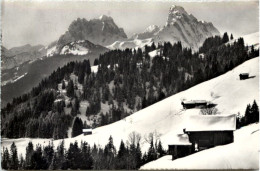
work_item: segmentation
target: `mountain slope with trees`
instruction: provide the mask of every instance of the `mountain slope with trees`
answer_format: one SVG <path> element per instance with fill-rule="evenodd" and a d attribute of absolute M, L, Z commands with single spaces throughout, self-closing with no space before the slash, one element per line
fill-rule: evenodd
<path fill-rule="evenodd" d="M 60 140 L 33 138 L 8 139 L 3 138 L 2 143 L 3 149 L 2 166 L 10 169 L 10 163 L 17 163 L 17 157 L 10 159 L 11 151 L 17 151 L 19 164 L 18 168 L 23 169 L 47 169 L 65 169 L 77 167 L 81 169 L 136 169 L 141 165 L 154 160 L 165 155 L 165 150 L 169 143 L 176 142 L 176 137 L 183 129 L 186 124 L 192 124 L 190 121 L 190 115 L 195 115 L 199 114 L 201 109 L 195 109 L 183 110 L 181 102 L 184 98 L 189 99 L 196 98 L 210 100 L 216 103 L 221 115 L 227 115 L 235 113 L 241 114 L 238 120 L 243 121 L 243 126 L 250 124 L 248 127 L 242 128 L 234 132 L 234 143 L 202 151 L 187 157 L 170 162 L 168 155 L 158 160 L 167 158 L 167 162 L 172 163 L 165 165 L 155 164 L 153 169 L 160 167 L 177 167 L 173 163 L 180 161 L 182 168 L 187 166 L 191 167 L 193 166 L 207 168 L 208 164 L 212 167 L 217 168 L 221 165 L 225 168 L 230 168 L 230 165 L 226 165 L 226 160 L 222 160 L 224 156 L 211 154 L 228 151 L 228 160 L 232 163 L 232 167 L 238 168 L 233 159 L 248 159 L 239 166 L 245 168 L 258 166 L 258 142 L 259 136 L 258 131 L 258 124 L 251 124 L 259 121 L 255 114 L 259 111 L 257 102 L 259 102 L 258 86 L 259 78 L 258 66 L 259 58 L 255 58 L 245 62 L 227 73 L 183 91 L 135 113 L 125 119 L 112 124 L 94 129 L 92 135 L 83 136 L 82 134 L 76 137 Z M 238 74 L 245 70 L 250 68 L 250 74 L 256 77 L 245 80 L 239 80 Z M 198 159 L 204 161 L 213 161 L 214 165 L 209 162 L 205 162 L 204 166 L 195 161 Z M 187 163 L 186 158 L 190 158 L 192 166 L 188 165 L 183 165 L 182 160 Z M 140 146 L 140 150 L 138 150 L 138 141 Z M 79 157 L 83 160 L 79 163 Z M 250 101 L 250 105 L 246 106 Z M 210 153 L 212 157 L 209 158 Z"/>
<path fill-rule="evenodd" d="M 255 57 L 259 55 L 257 50 L 248 51 L 249 47 L 245 46 L 242 38 L 240 38 L 232 44 L 225 45 L 229 38 L 225 33 L 223 37 L 216 36 L 212 38 L 207 38 L 200 50 L 205 55 L 202 59 L 199 52 L 192 54 L 191 49 L 183 48 L 180 42 L 173 45 L 169 43 L 160 44 L 156 47 L 154 44 L 150 47 L 146 46 L 144 52 L 140 49 L 136 50 L 129 49 L 123 50 L 115 50 L 104 53 L 94 63 L 98 65 L 98 69 L 97 73 L 91 72 L 90 61 L 86 60 L 82 62 L 71 62 L 53 72 L 49 77 L 45 79 L 29 93 L 13 99 L 13 102 L 8 104 L 2 111 L 2 126 L 1 135 L 8 138 L 29 137 L 52 138 L 57 139 L 66 138 L 68 129 L 72 126 L 73 118 L 79 115 L 84 115 L 88 118 L 92 118 L 92 122 L 87 122 L 87 126 L 93 128 L 115 122 L 124 118 L 135 112 L 163 99 L 200 83 L 218 76 L 232 69 L 245 61 Z M 83 101 L 88 103 L 86 110 L 80 113 L 80 105 Z M 156 50 L 159 51 L 159 55 L 152 57 L 148 54 Z M 105 111 L 100 107 L 105 105 L 109 109 Z"/>

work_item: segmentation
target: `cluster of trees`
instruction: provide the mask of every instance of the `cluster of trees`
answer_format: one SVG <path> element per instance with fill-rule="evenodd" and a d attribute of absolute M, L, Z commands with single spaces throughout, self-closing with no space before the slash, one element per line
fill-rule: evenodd
<path fill-rule="evenodd" d="M 96 170 L 113 169 L 126 169 L 131 170 L 140 168 L 140 166 L 148 162 L 156 159 L 166 154 L 166 153 L 162 147 L 160 140 L 158 144 L 154 144 L 154 140 L 152 138 L 150 143 L 150 147 L 147 153 L 142 154 L 140 147 L 140 134 L 133 132 L 129 135 L 129 139 L 126 144 L 122 140 L 118 152 L 117 151 L 113 143 L 113 139 L 110 135 L 107 145 L 103 148 L 94 144 L 93 148 L 86 142 L 81 142 L 79 146 L 77 141 L 70 143 L 68 150 L 65 148 L 63 140 L 54 150 L 53 142 L 49 142 L 48 146 L 43 147 L 38 144 L 35 149 L 32 142 L 29 142 L 26 148 L 26 152 L 25 156 L 20 155 L 19 158 L 15 143 L 12 144 L 10 148 L 10 154 L 7 148 L 3 148 L 2 161 L 2 168 L 8 170 L 38 170 L 42 169 L 43 170 L 50 169 L 52 170 L 83 169 L 87 170 L 92 169 Z"/>
<path fill-rule="evenodd" d="M 100 55 L 99 59 L 95 59 L 95 64 L 98 64 L 98 72 L 92 74 L 89 59 L 82 62 L 71 62 L 53 72 L 49 77 L 45 79 L 29 93 L 15 99 L 4 108 L 3 107 L 1 115 L 2 123 L 2 137 L 14 138 L 26 136 L 28 137 L 63 138 L 67 137 L 67 131 L 73 120 L 79 112 L 79 105 L 82 100 L 88 101 L 89 105 L 85 113 L 87 116 L 96 115 L 98 119 L 93 126 L 105 125 L 119 120 L 134 112 L 146 107 L 167 97 L 191 87 L 202 82 L 218 76 L 232 69 L 243 62 L 254 57 L 259 56 L 259 50 L 245 46 L 243 37 L 231 43 L 227 43 L 229 40 L 229 36 L 226 32 L 223 37 L 217 36 L 206 39 L 199 52 L 193 54 L 191 49 L 187 48 L 183 48 L 181 42 L 173 44 L 166 42 L 157 46 L 153 43 L 150 47 L 145 46 L 144 50 L 138 49 L 113 50 Z M 53 101 L 59 96 L 58 86 L 62 82 L 62 90 L 66 89 L 67 95 L 70 99 L 70 103 L 66 107 L 64 100 L 58 103 Z M 109 111 L 106 113 L 101 113 L 101 103 L 109 104 Z M 158 55 L 152 58 L 148 55 L 150 51 L 158 50 Z M 70 114 L 66 115 L 64 111 L 65 107 L 70 108 Z M 78 90 L 78 84 L 81 84 L 83 90 Z M 74 81 L 70 77 L 72 74 L 76 76 Z M 67 86 L 64 81 L 68 82 Z"/>
<path fill-rule="evenodd" d="M 255 100 L 254 100 L 251 106 L 249 103 L 246 108 L 245 114 L 242 116 L 241 117 L 239 113 L 237 116 L 237 120 L 236 124 L 237 128 L 240 128 L 249 124 L 259 122 L 259 108 Z"/>

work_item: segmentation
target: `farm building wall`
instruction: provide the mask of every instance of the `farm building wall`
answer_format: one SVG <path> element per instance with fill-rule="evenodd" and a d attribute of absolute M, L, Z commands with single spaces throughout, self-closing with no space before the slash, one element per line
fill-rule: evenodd
<path fill-rule="evenodd" d="M 223 145 L 231 143 L 234 141 L 233 131 L 203 131 L 201 132 L 188 132 L 189 137 L 189 141 L 193 144 L 193 149 L 199 148 L 196 150 L 201 150 L 213 147 L 219 145 Z"/>
<path fill-rule="evenodd" d="M 192 146 L 190 145 L 169 145 L 169 150 L 168 152 L 171 156 L 172 154 L 172 160 L 174 160 L 178 158 L 184 157 L 191 154 L 192 152 Z"/>

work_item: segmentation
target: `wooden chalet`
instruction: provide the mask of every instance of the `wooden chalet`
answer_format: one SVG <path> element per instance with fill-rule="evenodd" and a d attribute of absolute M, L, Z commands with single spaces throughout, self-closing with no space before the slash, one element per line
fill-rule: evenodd
<path fill-rule="evenodd" d="M 244 80 L 249 78 L 249 73 L 241 73 L 240 75 L 239 73 L 240 80 Z"/>
<path fill-rule="evenodd" d="M 216 106 L 216 105 L 208 101 L 204 100 L 192 100 L 190 101 L 184 101 L 180 104 L 182 104 L 184 109 L 197 108 L 210 108 Z"/>
<path fill-rule="evenodd" d="M 223 145 L 231 143 L 234 141 L 233 131 L 236 130 L 236 115 L 222 116 L 224 115 L 193 115 L 195 116 L 190 116 L 189 124 L 186 125 L 188 126 L 184 129 L 184 133 L 188 135 L 189 139 L 189 142 L 193 143 L 192 144 L 192 150 L 194 151 L 198 151 L 209 148 L 214 147 L 218 145 Z"/>
<path fill-rule="evenodd" d="M 224 115 L 191 115 L 188 120 L 186 126 L 183 130 L 183 134 L 178 134 L 177 136 L 173 137 L 172 142 L 168 145 L 169 149 L 168 151 L 171 156 L 172 154 L 172 160 L 189 155 L 198 151 L 214 147 L 219 145 L 223 145 L 231 143 L 234 141 L 233 131 L 236 130 L 236 115 L 222 116 Z"/>
<path fill-rule="evenodd" d="M 83 134 L 86 135 L 91 135 L 92 133 L 92 129 L 82 129 Z"/>

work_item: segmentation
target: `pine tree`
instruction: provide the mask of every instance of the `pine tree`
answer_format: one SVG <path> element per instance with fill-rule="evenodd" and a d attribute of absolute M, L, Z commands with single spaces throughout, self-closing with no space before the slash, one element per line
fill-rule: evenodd
<path fill-rule="evenodd" d="M 84 143 L 81 143 L 81 157 L 82 155 L 81 169 L 85 169 L 89 170 L 92 169 L 93 165 L 93 159 L 91 155 L 91 151 L 89 146 L 86 142 L 82 142 Z"/>
<path fill-rule="evenodd" d="M 115 167 L 115 159 L 116 151 L 115 147 L 113 143 L 113 139 L 111 135 L 109 138 L 109 142 L 108 143 L 105 147 L 104 152 L 104 156 L 106 159 L 104 163 L 105 168 L 108 169 L 114 169 Z"/>
<path fill-rule="evenodd" d="M 231 34 L 230 39 L 231 40 L 233 40 L 233 34 Z"/>
<path fill-rule="evenodd" d="M 21 153 L 19 159 L 20 159 L 19 162 L 20 160 L 18 169 L 20 170 L 24 170 L 25 168 L 25 161 L 22 155 Z"/>
<path fill-rule="evenodd" d="M 73 169 L 75 170 L 80 168 L 82 163 L 82 159 L 79 147 L 78 148 L 78 144 L 76 140 L 73 145 L 71 142 L 70 145 L 70 146 L 67 152 L 66 158 L 67 160 L 67 166 L 69 169 Z"/>
<path fill-rule="evenodd" d="M 229 39 L 227 32 L 225 32 L 222 39 L 222 43 L 226 43 L 230 40 Z"/>
<path fill-rule="evenodd" d="M 55 156 L 54 154 L 53 163 L 53 167 L 55 170 L 62 169 L 64 168 L 65 158 L 65 151 L 64 144 L 64 140 L 62 140 L 62 141 L 58 147 L 57 148 L 57 152 Z"/>
<path fill-rule="evenodd" d="M 142 164 L 142 154 L 139 142 L 137 144 L 136 150 L 136 154 L 135 158 L 136 162 L 136 166 L 137 168 L 136 169 L 140 168 Z"/>
<path fill-rule="evenodd" d="M 124 143 L 122 139 L 121 141 L 118 153 L 117 157 L 121 160 L 122 158 L 123 160 L 123 158 L 126 153 L 126 148 Z"/>
<path fill-rule="evenodd" d="M 65 89 L 66 88 L 64 79 L 62 82 L 62 89 Z"/>
<path fill-rule="evenodd" d="M 76 117 L 74 121 L 73 127 L 72 130 L 72 137 L 78 136 L 78 135 L 82 134 L 83 124 L 82 120 L 80 118 Z"/>
<path fill-rule="evenodd" d="M 44 147 L 43 154 L 43 156 L 46 160 L 47 166 L 50 166 L 54 156 L 53 142 L 49 143 L 51 142 L 49 142 L 48 146 Z"/>
<path fill-rule="evenodd" d="M 252 122 L 252 123 L 257 122 L 259 122 L 259 109 L 257 104 L 255 100 L 254 100 L 251 108 L 252 116 L 252 120 L 251 118 Z"/>
<path fill-rule="evenodd" d="M 148 161 L 146 162 L 148 162 L 152 161 L 156 159 L 156 152 L 154 146 L 153 138 L 151 138 L 150 142 L 150 146 L 148 150 L 147 159 Z"/>
<path fill-rule="evenodd" d="M 29 142 L 27 147 L 26 148 L 26 153 L 25 164 L 25 168 L 28 169 L 33 169 L 32 163 L 31 160 L 32 156 L 34 152 L 33 146 L 32 142 Z"/>
<path fill-rule="evenodd" d="M 165 155 L 166 153 L 163 148 L 160 140 L 159 139 L 157 150 L 158 154 L 159 152 L 159 157 L 161 157 Z"/>
<path fill-rule="evenodd" d="M 19 165 L 18 155 L 16 146 L 14 142 L 13 142 L 10 148 L 10 169 L 15 170 L 17 170 Z"/>
<path fill-rule="evenodd" d="M 72 80 L 71 79 L 68 83 L 67 90 L 66 88 L 67 92 L 67 96 L 70 97 L 74 97 L 74 84 Z"/>
<path fill-rule="evenodd" d="M 94 65 L 93 63 L 94 66 L 99 65 L 99 60 L 96 58 L 94 61 Z"/>
<path fill-rule="evenodd" d="M 252 105 L 248 104 L 245 112 L 245 123 L 246 125 L 250 123 L 252 123 L 252 115 L 251 106 Z"/>
<path fill-rule="evenodd" d="M 3 147 L 3 153 L 2 160 L 1 164 L 3 169 L 8 170 L 10 167 L 10 156 L 7 148 L 4 149 Z"/>

